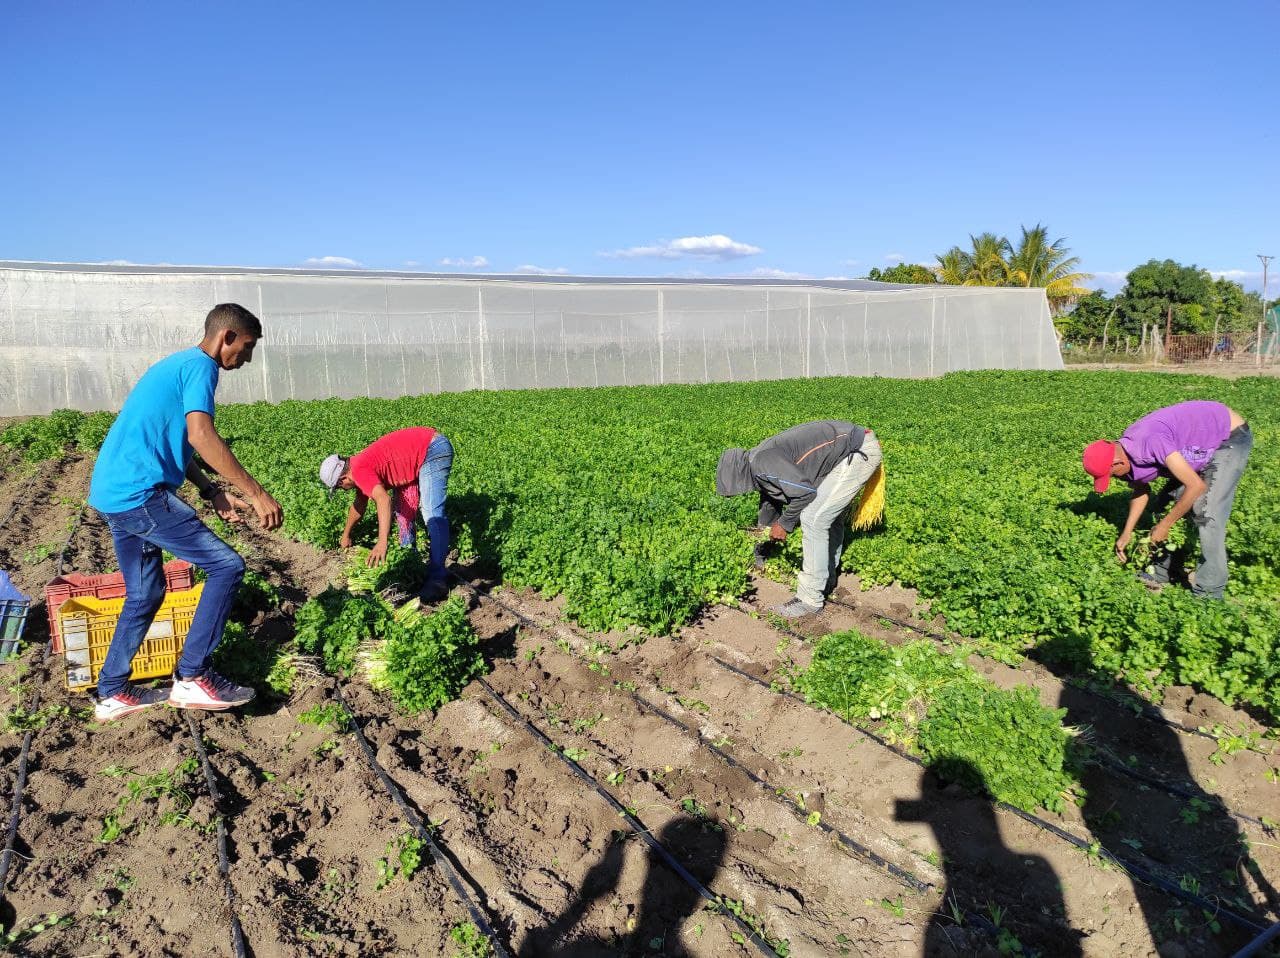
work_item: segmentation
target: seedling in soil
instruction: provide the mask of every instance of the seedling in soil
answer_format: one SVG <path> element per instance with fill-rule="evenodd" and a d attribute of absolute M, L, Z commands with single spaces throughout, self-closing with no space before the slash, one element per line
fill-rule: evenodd
<path fill-rule="evenodd" d="M 579 763 L 586 758 L 589 753 L 585 749 L 577 748 L 565 748 L 563 751 L 564 756 L 574 762 Z"/>
<path fill-rule="evenodd" d="M 319 727 L 330 726 L 334 731 L 341 732 L 348 730 L 349 716 L 345 709 L 334 701 L 315 705 L 298 715 L 298 721 Z"/>
<path fill-rule="evenodd" d="M 736 916 L 772 948 L 779 958 L 789 958 L 790 954 L 789 940 L 771 937 L 767 932 L 763 920 L 746 909 L 745 905 L 739 901 L 721 897 L 706 906 L 706 910 L 714 912 L 723 911 Z M 745 944 L 745 936 L 735 930 L 730 935 L 736 943 Z"/>
<path fill-rule="evenodd" d="M 377 864 L 379 879 L 376 885 L 377 890 L 383 889 L 399 875 L 407 881 L 423 866 L 426 841 L 412 833 L 406 833 L 387 843 L 385 850 L 386 857 L 379 860 Z"/>
<path fill-rule="evenodd" d="M 610 774 L 605 778 L 609 784 L 616 787 L 622 785 L 626 777 L 628 769 L 620 769 Z"/>
<path fill-rule="evenodd" d="M 1217 742 L 1217 749 L 1209 756 L 1209 760 L 1216 764 L 1223 764 L 1228 757 L 1242 751 L 1249 750 L 1262 754 L 1270 754 L 1272 749 L 1261 745 L 1261 736 L 1257 732 L 1245 730 L 1234 731 L 1223 725 L 1215 725 L 1211 732 Z"/>
<path fill-rule="evenodd" d="M 1199 823 L 1200 819 L 1202 813 L 1210 811 L 1212 807 L 1209 803 L 1199 798 L 1192 798 L 1179 812 L 1180 816 L 1185 824 L 1192 825 Z"/>
<path fill-rule="evenodd" d="M 902 918 L 905 916 L 906 908 L 900 896 L 897 900 L 892 900 L 885 898 L 879 902 L 879 906 L 892 913 L 895 917 Z"/>
<path fill-rule="evenodd" d="M 1264 773 L 1264 777 L 1272 784 L 1280 784 L 1280 768 L 1270 768 Z"/>
<path fill-rule="evenodd" d="M 806 821 L 809 826 L 816 828 L 820 824 L 821 818 L 821 812 L 815 811 L 808 814 Z"/>
<path fill-rule="evenodd" d="M 572 724 L 572 731 L 579 734 L 586 730 L 590 729 L 601 722 L 606 720 L 602 712 L 598 712 L 593 718 L 587 719 L 576 719 Z"/>
<path fill-rule="evenodd" d="M 539 645 L 536 649 L 527 649 L 524 654 L 526 661 L 533 662 L 539 654 L 541 654 L 544 650 L 544 646 Z"/>
<path fill-rule="evenodd" d="M 132 770 L 116 765 L 109 766 L 101 772 L 109 777 L 128 778 L 125 792 L 118 801 L 115 810 L 103 817 L 103 829 L 95 840 L 103 844 L 113 842 L 134 828 L 140 822 L 137 814 L 132 822 L 125 822 L 122 817 L 131 805 L 143 806 L 145 802 L 167 799 L 172 807 L 158 816 L 158 824 L 175 824 L 186 827 L 196 827 L 196 823 L 187 815 L 193 804 L 193 799 L 185 789 L 188 780 L 199 767 L 198 760 L 192 755 L 171 771 L 156 772 L 150 775 L 135 775 Z"/>
<path fill-rule="evenodd" d="M 324 741 L 313 750 L 314 757 L 323 758 L 330 753 L 339 751 L 341 745 L 336 739 L 330 738 Z"/>
<path fill-rule="evenodd" d="M 7 715 L 0 719 L 0 732 L 19 732 L 42 729 L 52 720 L 60 718 L 67 718 L 72 714 L 70 708 L 64 704 L 46 706 L 34 712 L 28 712 L 19 706 Z"/>
<path fill-rule="evenodd" d="M 456 958 L 489 958 L 493 953 L 492 944 L 472 922 L 462 922 L 454 925 L 450 932 L 450 937 L 459 948 Z"/>
<path fill-rule="evenodd" d="M 11 929 L 0 928 L 0 948 L 7 950 L 16 945 L 27 942 L 44 932 L 53 930 L 60 927 L 72 924 L 74 919 L 69 916 L 63 916 L 56 913 L 50 913 L 25 929 L 16 926 Z"/>
<path fill-rule="evenodd" d="M 622 691 L 633 692 L 637 691 L 638 685 L 632 681 L 619 681 L 614 683 L 614 688 Z"/>

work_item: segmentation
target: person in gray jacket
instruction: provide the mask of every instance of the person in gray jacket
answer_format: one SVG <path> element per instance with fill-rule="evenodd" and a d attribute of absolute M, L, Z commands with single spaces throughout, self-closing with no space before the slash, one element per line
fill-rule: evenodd
<path fill-rule="evenodd" d="M 770 540 L 782 541 L 798 526 L 802 529 L 803 566 L 798 578 L 795 598 L 773 610 L 786 619 L 820 612 L 839 574 L 847 517 L 856 497 L 881 464 L 881 446 L 872 431 L 844 420 L 824 420 L 798 425 L 766 439 L 752 449 L 730 448 L 720 456 L 716 474 L 716 490 L 722 497 L 758 492 L 760 499 L 758 525 L 769 530 Z"/>

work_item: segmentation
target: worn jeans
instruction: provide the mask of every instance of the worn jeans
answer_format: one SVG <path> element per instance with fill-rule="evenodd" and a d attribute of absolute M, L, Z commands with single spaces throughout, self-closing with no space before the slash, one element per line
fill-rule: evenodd
<path fill-rule="evenodd" d="M 429 541 L 429 564 L 427 578 L 428 583 L 442 583 L 446 580 L 445 563 L 450 547 L 450 530 L 445 511 L 448 480 L 454 457 L 454 452 L 450 439 L 438 433 L 431 440 L 426 458 L 419 474 L 420 510 L 427 529 Z"/>
<path fill-rule="evenodd" d="M 1203 557 L 1194 575 L 1193 593 L 1205 598 L 1221 598 L 1228 580 L 1228 568 L 1225 544 L 1227 524 L 1233 507 L 1235 494 L 1253 445 L 1253 436 L 1246 422 L 1231 432 L 1226 442 L 1216 450 L 1201 474 L 1208 487 L 1193 505 L 1189 515 L 1198 532 Z M 1168 582 L 1174 555 L 1167 552 L 1152 567 L 1151 573 L 1157 581 Z M 1157 500 L 1157 510 L 1178 496 L 1183 487 L 1171 482 Z"/>
<path fill-rule="evenodd" d="M 106 698 L 121 690 L 128 680 L 134 658 L 166 594 L 161 550 L 166 550 L 206 572 L 203 591 L 188 632 L 177 669 L 179 677 L 193 678 L 207 671 L 211 655 L 220 642 L 231 605 L 245 573 L 245 560 L 204 525 L 192 508 L 167 489 L 159 489 L 143 505 L 123 512 L 102 514 L 109 527 L 126 590 L 125 601 L 96 685 L 99 697 Z"/>
<path fill-rule="evenodd" d="M 868 431 L 858 451 L 836 465 L 820 483 L 815 498 L 801 513 L 803 566 L 798 578 L 796 595 L 805 605 L 821 608 L 829 591 L 834 588 L 839 575 L 849 512 L 854 499 L 882 461 L 881 447 L 874 434 Z"/>

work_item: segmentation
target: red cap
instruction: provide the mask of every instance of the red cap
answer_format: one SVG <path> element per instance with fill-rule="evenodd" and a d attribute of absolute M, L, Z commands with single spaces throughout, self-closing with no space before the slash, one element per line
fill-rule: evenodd
<path fill-rule="evenodd" d="M 1082 455 L 1083 466 L 1086 472 L 1094 478 L 1094 491 L 1101 494 L 1106 491 L 1111 480 L 1111 471 L 1115 458 L 1115 443 L 1105 440 L 1097 440 L 1086 447 Z"/>

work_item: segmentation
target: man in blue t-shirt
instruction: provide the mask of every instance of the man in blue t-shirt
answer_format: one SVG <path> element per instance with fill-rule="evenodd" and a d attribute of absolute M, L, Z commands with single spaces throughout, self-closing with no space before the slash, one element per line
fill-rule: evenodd
<path fill-rule="evenodd" d="M 105 722 L 165 701 L 178 708 L 221 710 L 248 703 L 255 693 L 215 673 L 209 659 L 220 641 L 230 608 L 244 575 L 245 561 L 201 522 L 195 511 L 174 493 L 188 479 L 226 522 L 241 522 L 240 510 L 252 507 L 265 529 L 276 529 L 282 521 L 281 507 L 239 463 L 214 427 L 214 395 L 221 370 L 235 370 L 251 361 L 253 350 L 262 333 L 260 322 L 250 311 L 236 304 L 219 304 L 207 315 L 202 343 L 151 365 L 128 395 L 98 454 L 87 500 L 107 521 L 126 588 L 125 602 L 98 680 L 95 719 Z M 162 549 L 206 571 L 205 585 L 187 635 L 171 689 L 150 689 L 128 682 L 133 660 L 165 595 Z M 194 458 L 193 453 L 244 495 L 245 501 L 216 486 Z"/>

